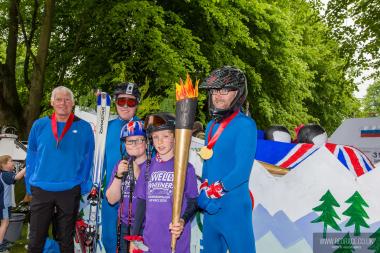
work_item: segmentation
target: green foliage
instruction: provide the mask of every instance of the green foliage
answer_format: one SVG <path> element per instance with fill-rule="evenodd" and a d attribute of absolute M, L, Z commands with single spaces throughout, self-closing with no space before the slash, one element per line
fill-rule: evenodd
<path fill-rule="evenodd" d="M 376 81 L 368 87 L 366 96 L 364 97 L 363 102 L 363 112 L 366 117 L 376 117 L 380 116 L 380 79 Z"/>
<path fill-rule="evenodd" d="M 146 115 L 159 111 L 160 111 L 160 107 L 161 99 L 159 96 L 147 96 L 148 91 L 150 87 L 150 83 L 147 79 L 145 83 L 141 88 L 140 88 L 143 99 L 137 111 L 137 115 L 141 118 L 145 118 Z"/>
<path fill-rule="evenodd" d="M 346 78 L 345 67 L 347 60 L 339 55 L 339 46 L 338 42 L 332 39 L 329 29 L 322 21 L 317 10 L 310 8 L 310 4 L 307 4 L 303 1 L 291 1 L 290 7 L 297 12 L 293 16 L 295 20 L 292 30 L 298 31 L 300 37 L 298 41 L 300 44 L 299 50 L 300 56 L 307 65 L 308 72 L 312 75 L 312 78 L 307 80 L 310 82 L 308 86 L 311 93 L 304 101 L 304 105 L 307 109 L 307 113 L 313 117 L 313 119 L 305 119 L 310 122 L 318 123 L 324 127 L 328 133 L 332 133 L 340 124 L 343 119 L 354 116 L 359 109 L 359 101 L 352 96 L 356 86 L 352 80 Z"/>
<path fill-rule="evenodd" d="M 194 34 L 202 39 L 202 52 L 210 59 L 212 67 L 218 67 L 225 64 L 237 65 L 246 72 L 249 82 L 249 94 L 248 99 L 251 105 L 251 113 L 262 129 L 272 124 L 282 124 L 292 129 L 301 123 L 318 122 L 329 132 L 333 132 L 343 119 L 352 115 L 359 107 L 358 101 L 353 98 L 353 93 L 355 86 L 352 81 L 346 80 L 343 67 L 346 60 L 338 55 L 338 43 L 330 39 L 329 31 L 316 10 L 303 1 L 275 1 L 271 4 L 254 1 L 225 1 L 217 3 L 211 3 L 207 1 L 192 1 L 192 9 L 197 10 L 198 18 L 191 28 Z M 183 13 L 185 23 L 190 18 Z M 167 4 L 167 8 L 174 8 L 172 3 Z"/>
<path fill-rule="evenodd" d="M 302 0 L 262 1 L 193 0 L 183 1 L 90 1 L 73 1 L 63 0 L 56 3 L 55 24 L 51 39 L 45 85 L 45 95 L 41 105 L 45 114 L 49 113 L 49 93 L 56 85 L 64 85 L 73 89 L 78 103 L 83 106 L 95 107 L 94 90 L 99 89 L 112 93 L 113 85 L 120 82 L 131 81 L 141 84 L 142 100 L 138 110 L 138 116 L 143 117 L 149 113 L 161 110 L 174 112 L 174 84 L 188 72 L 193 79 L 203 79 L 214 69 L 223 65 L 235 65 L 246 73 L 248 80 L 250 111 L 261 129 L 274 124 L 281 124 L 291 129 L 300 124 L 314 122 L 321 124 L 328 132 L 333 132 L 343 119 L 354 115 L 360 106 L 352 94 L 356 87 L 346 73 L 347 57 L 340 52 L 340 44 L 332 38 L 330 31 L 319 14 L 318 7 Z M 17 85 L 22 105 L 28 94 L 22 68 L 25 55 L 24 42 L 20 38 L 17 63 Z M 20 6 L 27 33 L 30 34 L 34 1 L 23 1 Z M 199 91 L 197 119 L 204 123 L 208 120 L 207 95 L 204 91 Z M 0 60 L 5 57 L 5 47 L 0 42 Z M 0 18 L 1 31 L 6 31 L 6 21 Z M 1 3 L 0 11 L 6 14 L 8 6 Z M 1 41 L 6 41 L 6 33 L 1 37 Z M 38 35 L 31 41 L 35 43 Z M 36 35 L 40 32 L 37 25 Z M 38 23 L 41 17 L 37 16 Z"/>
<path fill-rule="evenodd" d="M 343 1 L 339 0 L 332 0 L 328 2 L 328 6 L 326 14 L 326 18 L 330 27 L 331 27 L 334 35 L 341 43 L 341 54 L 346 56 L 350 61 L 347 66 L 352 69 L 352 74 L 356 76 L 368 67 L 372 67 L 378 71 L 380 64 L 380 49 L 379 51 L 380 37 L 379 21 L 380 19 L 380 2 L 376 0 L 347 0 Z"/>
<path fill-rule="evenodd" d="M 0 62 L 5 62 L 6 56 L 6 44 L 3 42 L 1 42 L 0 45 Z"/>

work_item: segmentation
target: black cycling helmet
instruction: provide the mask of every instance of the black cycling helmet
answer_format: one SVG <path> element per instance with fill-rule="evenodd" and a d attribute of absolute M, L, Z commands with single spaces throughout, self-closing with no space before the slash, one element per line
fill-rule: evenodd
<path fill-rule="evenodd" d="M 209 106 L 209 111 L 212 117 L 216 120 L 221 120 L 229 116 L 236 110 L 240 108 L 244 102 L 247 96 L 247 80 L 245 74 L 239 69 L 235 67 L 231 66 L 224 66 L 220 68 L 215 70 L 214 70 L 206 80 L 202 82 L 199 88 L 202 88 L 208 90 L 209 96 L 208 102 Z M 228 109 L 218 109 L 213 106 L 210 90 L 213 89 L 223 89 L 238 90 L 236 96 Z"/>
<path fill-rule="evenodd" d="M 114 90 L 114 92 L 113 94 L 115 99 L 117 99 L 118 95 L 123 94 L 127 94 L 132 95 L 136 98 L 139 103 L 141 95 L 139 91 L 138 86 L 136 83 L 130 82 L 125 82 L 127 83 L 122 83 L 117 85 Z"/>
<path fill-rule="evenodd" d="M 161 112 L 159 113 L 148 115 L 145 119 L 144 127 L 147 134 L 149 137 L 154 132 L 164 130 L 175 130 L 175 117 L 173 114 L 166 112 Z"/>

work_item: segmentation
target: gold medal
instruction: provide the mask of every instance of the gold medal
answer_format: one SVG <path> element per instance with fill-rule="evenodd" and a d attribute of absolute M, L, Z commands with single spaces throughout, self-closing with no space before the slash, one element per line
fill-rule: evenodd
<path fill-rule="evenodd" d="M 202 159 L 206 160 L 210 159 L 213 155 L 213 150 L 208 148 L 207 146 L 203 146 L 199 151 L 198 153 Z"/>

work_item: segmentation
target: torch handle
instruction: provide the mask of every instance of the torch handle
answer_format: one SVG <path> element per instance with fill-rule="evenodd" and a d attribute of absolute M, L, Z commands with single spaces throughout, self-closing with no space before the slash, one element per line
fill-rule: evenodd
<path fill-rule="evenodd" d="M 183 195 L 186 178 L 188 161 L 189 157 L 189 152 L 191 141 L 191 137 L 192 133 L 191 129 L 175 129 L 176 142 L 175 146 L 174 167 L 174 180 L 173 201 L 172 220 L 172 224 L 179 222 L 181 213 L 181 209 L 183 200 Z M 172 234 L 171 242 L 171 246 L 172 252 L 175 252 L 176 243 L 177 239 Z"/>

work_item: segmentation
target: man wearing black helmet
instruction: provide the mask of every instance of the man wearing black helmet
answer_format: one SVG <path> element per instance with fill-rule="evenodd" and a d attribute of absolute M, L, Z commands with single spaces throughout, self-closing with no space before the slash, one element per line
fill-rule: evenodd
<path fill-rule="evenodd" d="M 244 73 L 235 67 L 225 66 L 219 69 L 214 70 L 211 74 L 199 87 L 208 90 L 209 100 L 209 110 L 213 119 L 208 123 L 205 134 L 206 144 L 199 152 L 204 161 L 200 191 L 198 202 L 199 207 L 204 210 L 203 237 L 203 252 L 212 253 L 225 253 L 228 249 L 230 253 L 255 252 L 255 246 L 252 223 L 252 204 L 248 186 L 248 182 L 255 155 L 257 136 L 256 124 L 252 119 L 244 115 L 240 109 L 247 96 L 247 82 Z"/>
<path fill-rule="evenodd" d="M 118 115 L 119 117 L 109 122 L 109 127 L 108 125 L 105 153 L 105 159 L 103 171 L 104 171 L 106 176 L 105 181 L 105 185 L 108 185 L 112 174 L 112 170 L 117 162 L 122 159 L 123 154 L 126 150 L 121 146 L 120 139 L 120 131 L 124 125 L 132 120 L 139 120 L 135 115 L 140 99 L 140 93 L 138 89 L 138 85 L 129 81 L 128 83 L 123 83 L 116 86 L 113 93 Z M 114 205 L 110 205 L 106 199 L 103 199 L 102 204 L 102 241 L 106 252 L 112 253 L 116 252 L 117 236 L 117 227 L 118 204 Z"/>

